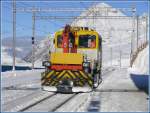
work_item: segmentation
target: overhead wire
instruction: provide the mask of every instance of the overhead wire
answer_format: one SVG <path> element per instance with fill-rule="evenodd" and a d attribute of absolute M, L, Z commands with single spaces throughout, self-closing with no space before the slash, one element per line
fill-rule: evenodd
<path fill-rule="evenodd" d="M 32 29 L 32 27 L 21 24 L 16 23 L 16 26 L 21 28 L 22 29 Z M 11 24 L 14 22 L 4 19 L 6 20 L 2 20 L 2 22 L 12 23 Z M 37 28 L 35 29 L 38 31 L 39 31 L 43 33 L 48 33 Z M 12 9 L 12 8 L 8 6 L 4 6 L 4 8 L 7 8 Z"/>
<path fill-rule="evenodd" d="M 52 21 L 53 20 L 50 20 L 52 24 L 59 26 L 63 26 L 62 25 Z M 20 3 L 26 7 L 29 5 L 27 4 L 26 4 L 23 2 Z M 38 13 L 38 15 L 43 16 L 41 13 Z M 44 28 L 46 28 L 45 24 L 43 27 Z M 43 3 L 42 1 L 41 5 Z"/>

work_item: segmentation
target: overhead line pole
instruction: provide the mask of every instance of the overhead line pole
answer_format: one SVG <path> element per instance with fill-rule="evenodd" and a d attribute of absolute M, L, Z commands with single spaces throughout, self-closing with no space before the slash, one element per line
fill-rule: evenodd
<path fill-rule="evenodd" d="M 132 67 L 133 59 L 134 55 L 134 51 L 133 48 L 134 50 L 133 43 L 133 39 L 135 39 L 135 17 L 136 9 L 133 5 L 132 10 L 132 19 L 133 17 L 132 22 L 132 32 L 131 43 L 131 47 L 130 60 L 130 67 Z"/>
<path fill-rule="evenodd" d="M 139 22 L 139 16 L 137 16 L 137 52 L 138 50 L 138 46 L 139 40 L 138 42 L 139 36 L 139 24 L 138 26 Z"/>
<path fill-rule="evenodd" d="M 33 13 L 32 18 L 32 69 L 34 69 L 34 62 L 35 58 L 34 60 L 34 54 L 35 50 L 34 45 L 35 41 L 34 43 L 35 39 L 35 12 L 33 10 L 32 15 Z"/>
<path fill-rule="evenodd" d="M 13 15 L 13 66 L 12 70 L 15 71 L 15 67 L 16 61 L 15 63 L 16 58 L 15 55 L 16 57 L 16 52 L 15 48 L 16 44 L 16 2 L 17 1 L 13 0 L 12 7 L 13 7 L 12 11 Z"/>

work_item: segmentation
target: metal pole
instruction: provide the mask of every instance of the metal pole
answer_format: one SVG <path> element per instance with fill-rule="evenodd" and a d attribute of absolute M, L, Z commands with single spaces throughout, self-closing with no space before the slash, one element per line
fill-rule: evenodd
<path fill-rule="evenodd" d="M 121 59 L 122 55 L 121 57 L 122 53 L 121 48 L 120 50 L 120 69 L 121 67 Z"/>
<path fill-rule="evenodd" d="M 15 71 L 15 59 L 16 53 L 15 49 L 16 43 L 16 2 L 17 1 L 13 0 L 13 12 L 12 10 L 13 14 L 13 66 L 12 70 Z"/>
<path fill-rule="evenodd" d="M 134 22 L 135 18 L 134 19 L 135 15 L 135 10 L 136 10 L 133 6 L 132 11 L 132 15 L 133 19 L 132 26 L 133 28 L 131 40 L 131 47 L 130 60 L 130 67 L 132 67 L 133 55 L 133 51 L 134 53 L 133 48 L 133 38 L 135 38 L 135 33 L 134 35 L 135 31 L 135 27 L 134 29 L 135 25 L 134 27 L 135 23 L 135 20 Z"/>
<path fill-rule="evenodd" d="M 111 68 L 112 66 L 112 47 L 110 48 L 111 60 Z"/>
<path fill-rule="evenodd" d="M 139 33 L 138 29 L 139 17 L 138 15 L 137 17 L 137 52 L 138 50 L 138 42 L 139 34 L 138 31 Z"/>
<path fill-rule="evenodd" d="M 119 64 L 121 70 L 121 47 L 122 39 L 121 41 L 121 36 L 120 34 L 120 38 L 119 42 L 120 40 L 119 49 L 119 62 L 120 60 Z"/>
<path fill-rule="evenodd" d="M 32 21 L 32 69 L 34 69 L 34 48 L 35 50 L 34 45 L 35 31 L 35 12 L 33 10 Z"/>
<path fill-rule="evenodd" d="M 93 15 L 93 30 L 95 28 L 94 23 L 95 18 L 94 20 L 95 12 L 95 10 L 94 5 L 92 10 L 94 11 L 92 11 Z"/>

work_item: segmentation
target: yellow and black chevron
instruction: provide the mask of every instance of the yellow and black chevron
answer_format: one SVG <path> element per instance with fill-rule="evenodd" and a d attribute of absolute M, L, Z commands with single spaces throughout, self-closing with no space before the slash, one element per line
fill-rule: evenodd
<path fill-rule="evenodd" d="M 44 86 L 55 86 L 59 85 L 59 81 L 62 81 L 68 79 L 66 80 L 70 80 L 73 81 L 75 86 L 83 86 L 88 85 L 92 87 L 93 83 L 93 79 L 90 74 L 88 74 L 83 71 L 74 71 L 68 70 L 58 71 L 52 70 L 49 72 L 43 72 L 41 75 L 41 82 L 42 80 L 41 84 Z"/>

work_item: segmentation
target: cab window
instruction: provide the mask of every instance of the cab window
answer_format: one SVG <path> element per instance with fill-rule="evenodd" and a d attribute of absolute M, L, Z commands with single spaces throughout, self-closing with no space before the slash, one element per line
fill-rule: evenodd
<path fill-rule="evenodd" d="M 63 39 L 62 35 L 57 35 L 57 46 L 58 48 L 62 48 L 63 40 Z M 70 31 L 69 36 L 69 44 L 72 45 L 74 45 L 75 41 L 75 37 L 74 36 Z M 70 46 L 70 47 L 71 47 L 72 46 Z"/>
<path fill-rule="evenodd" d="M 96 36 L 94 35 L 80 35 L 79 38 L 79 43 L 78 47 L 81 48 L 95 48 L 96 46 Z"/>
<path fill-rule="evenodd" d="M 57 46 L 58 48 L 62 48 L 62 37 L 63 36 L 59 35 L 57 37 Z"/>

